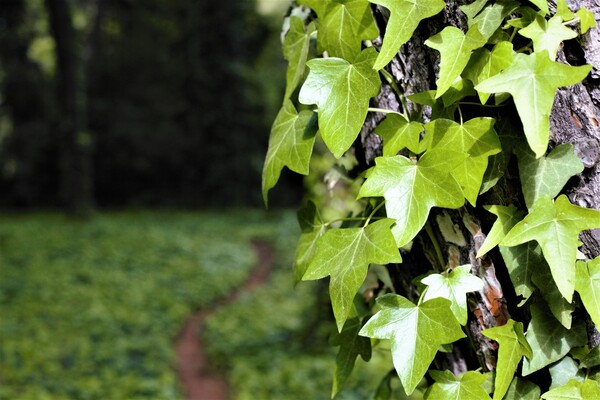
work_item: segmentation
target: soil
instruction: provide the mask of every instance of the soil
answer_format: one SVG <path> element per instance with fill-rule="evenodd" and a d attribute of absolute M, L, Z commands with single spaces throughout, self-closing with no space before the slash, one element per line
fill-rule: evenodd
<path fill-rule="evenodd" d="M 247 280 L 237 288 L 233 289 L 229 295 L 210 306 L 197 312 L 187 320 L 175 344 L 175 349 L 178 365 L 178 376 L 186 400 L 226 400 L 228 396 L 228 386 L 226 377 L 218 371 L 211 367 L 202 342 L 198 334 L 205 320 L 220 307 L 233 303 L 243 295 L 248 293 L 255 289 L 266 281 L 273 264 L 273 251 L 267 243 L 257 241 L 252 243 L 258 256 L 257 265 L 253 268 Z"/>

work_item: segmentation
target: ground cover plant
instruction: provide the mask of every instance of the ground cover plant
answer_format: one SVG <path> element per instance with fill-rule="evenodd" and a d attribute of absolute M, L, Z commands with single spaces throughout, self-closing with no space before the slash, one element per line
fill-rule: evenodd
<path fill-rule="evenodd" d="M 366 359 L 385 342 L 391 373 L 382 377 L 377 399 L 391 398 L 390 385 L 400 385 L 407 396 L 417 399 L 540 399 L 588 399 L 600 397 L 599 345 L 600 241 L 592 229 L 600 228 L 599 129 L 598 72 L 597 5 L 594 1 L 430 0 L 295 0 L 283 27 L 283 54 L 288 63 L 284 100 L 273 125 L 263 171 L 263 194 L 266 202 L 284 167 L 307 176 L 309 199 L 298 214 L 302 233 L 294 260 L 297 280 L 328 282 L 331 305 L 341 341 L 331 394 L 334 398 L 343 388 L 358 356 Z M 312 169 L 324 152 L 336 160 L 328 172 Z M 345 196 L 346 202 L 331 200 Z"/>
<path fill-rule="evenodd" d="M 246 278 L 257 259 L 251 244 L 251 239 L 276 240 L 284 226 L 285 214 L 274 214 L 265 219 L 263 212 L 234 212 L 213 214 L 197 212 L 143 212 L 100 213 L 87 222 L 75 221 L 59 215 L 34 213 L 17 216 L 0 215 L 0 399 L 180 399 L 181 395 L 176 378 L 173 342 L 185 320 L 194 310 L 210 305 L 213 300 L 224 295 Z M 234 221 L 245 221 L 241 228 Z"/>

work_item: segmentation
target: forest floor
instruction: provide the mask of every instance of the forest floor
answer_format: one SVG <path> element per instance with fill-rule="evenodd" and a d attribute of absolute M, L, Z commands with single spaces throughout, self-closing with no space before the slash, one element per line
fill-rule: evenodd
<path fill-rule="evenodd" d="M 235 303 L 241 296 L 251 292 L 266 282 L 273 265 L 274 255 L 272 248 L 267 242 L 255 241 L 253 245 L 258 257 L 257 262 L 246 281 L 228 295 L 209 307 L 205 307 L 194 314 L 187 320 L 175 345 L 175 350 L 178 362 L 178 374 L 186 400 L 226 400 L 228 396 L 228 385 L 227 378 L 219 370 L 212 367 L 205 350 L 205 345 L 199 337 L 198 333 L 202 330 L 204 322 L 220 308 Z"/>

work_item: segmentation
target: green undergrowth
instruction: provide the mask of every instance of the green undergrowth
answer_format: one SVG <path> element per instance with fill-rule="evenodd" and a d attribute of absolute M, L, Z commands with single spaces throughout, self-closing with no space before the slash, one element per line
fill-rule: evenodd
<path fill-rule="evenodd" d="M 195 310 L 208 305 L 244 280 L 257 259 L 251 244 L 256 238 L 270 241 L 284 237 L 281 233 L 296 224 L 291 214 L 256 211 L 236 211 L 215 214 L 196 212 L 142 212 L 99 213 L 87 222 L 76 221 L 54 214 L 0 215 L 0 399 L 180 399 L 181 395 L 174 370 L 173 342 L 187 316 Z"/>
<path fill-rule="evenodd" d="M 294 286 L 292 268 L 294 252 L 299 231 L 295 219 L 286 231 L 294 234 L 280 234 L 272 244 L 276 259 L 268 282 L 253 291 L 244 295 L 237 302 L 221 308 L 208 318 L 200 335 L 213 365 L 228 375 L 233 400 L 299 399 L 323 400 L 328 399 L 332 383 L 332 371 L 335 365 L 336 351 L 326 344 L 336 329 L 329 305 L 325 301 L 328 297 L 326 285 L 317 286 L 302 282 Z M 356 374 L 346 388 L 335 397 L 339 400 L 362 399 L 369 398 L 379 382 L 389 371 L 386 360 L 389 354 L 379 352 L 374 354 L 370 364 L 359 359 L 357 363 L 361 364 L 360 375 Z"/>

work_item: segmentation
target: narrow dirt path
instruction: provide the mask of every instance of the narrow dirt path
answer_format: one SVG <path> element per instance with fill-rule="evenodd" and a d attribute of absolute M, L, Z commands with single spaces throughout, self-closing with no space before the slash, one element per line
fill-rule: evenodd
<path fill-rule="evenodd" d="M 220 307 L 233 303 L 243 295 L 253 290 L 265 282 L 273 264 L 274 256 L 271 247 L 266 243 L 257 241 L 252 243 L 258 256 L 258 263 L 252 270 L 247 280 L 240 286 L 232 290 L 229 295 L 207 308 L 202 310 L 191 316 L 185 324 L 175 344 L 175 350 L 178 362 L 178 372 L 179 380 L 183 388 L 185 399 L 190 400 L 226 400 L 228 396 L 228 390 L 226 378 L 211 369 L 203 344 L 199 339 L 198 333 L 206 319 Z"/>

